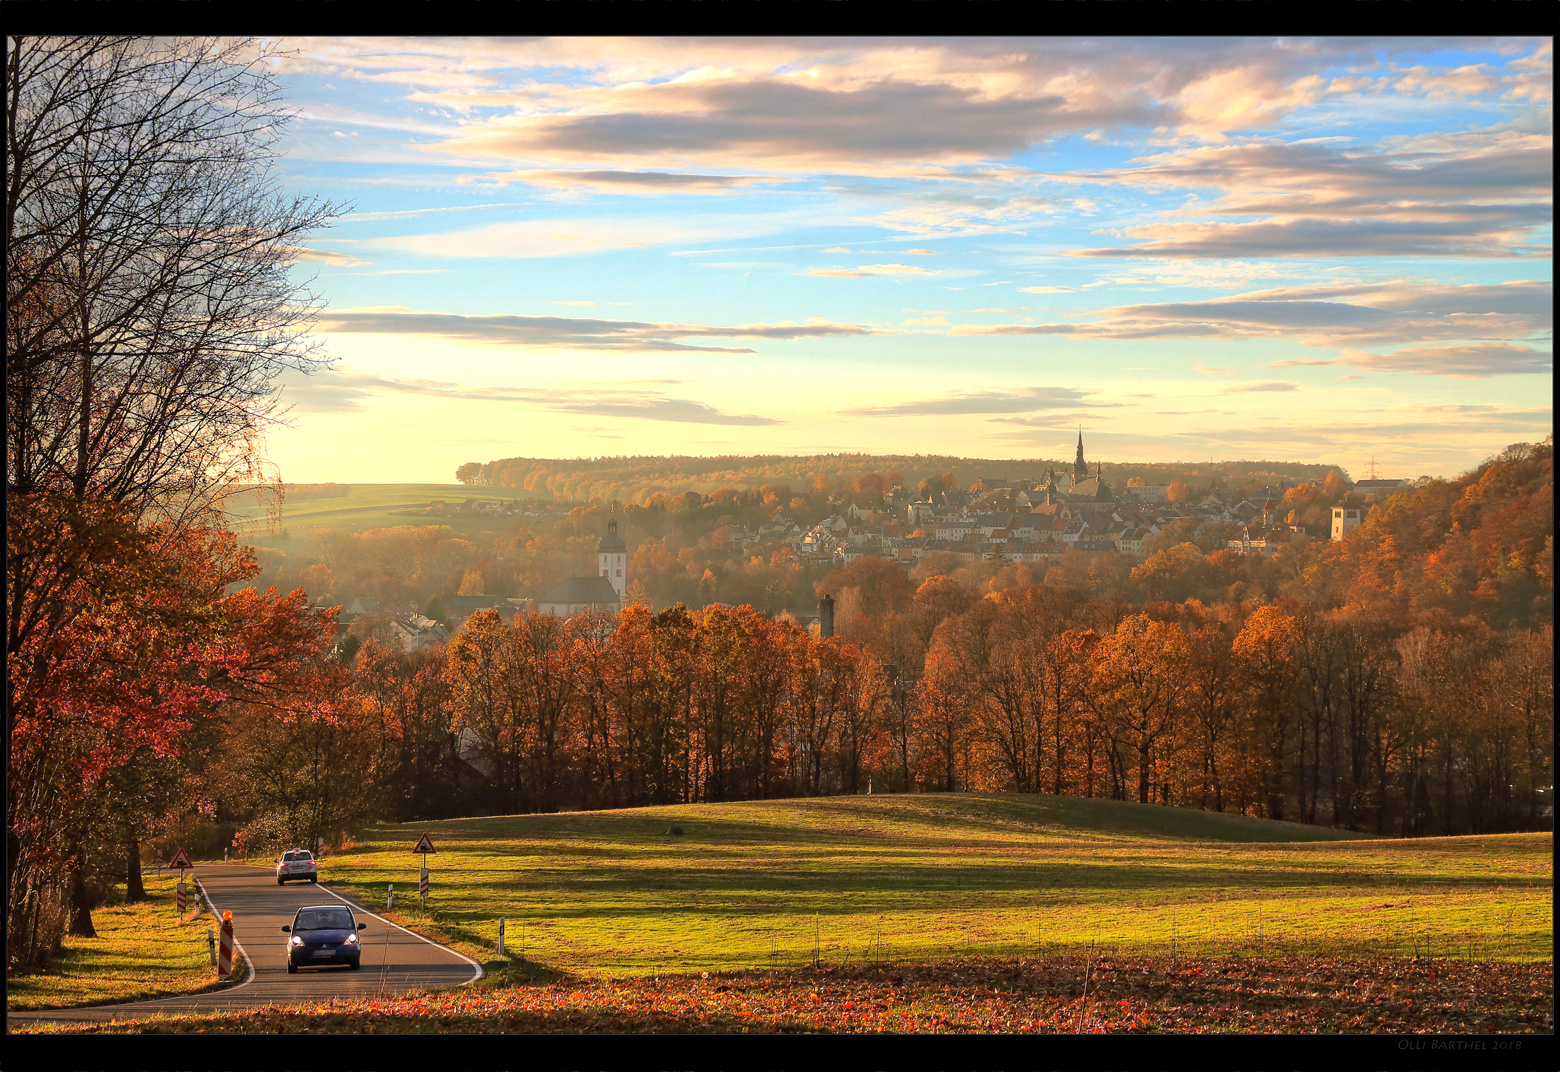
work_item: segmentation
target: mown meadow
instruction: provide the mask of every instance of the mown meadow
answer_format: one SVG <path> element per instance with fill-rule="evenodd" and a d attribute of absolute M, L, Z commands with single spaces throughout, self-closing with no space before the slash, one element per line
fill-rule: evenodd
<path fill-rule="evenodd" d="M 21 1033 L 429 1033 L 815 1032 L 1112 1034 L 1449 1032 L 1552 1033 L 1552 834 L 1382 841 L 1317 827 L 1108 800 L 1008 795 L 920 794 L 697 805 L 456 820 L 369 828 L 322 864 L 324 881 L 380 912 L 389 883 L 397 888 L 391 918 L 479 957 L 488 975 L 471 988 L 100 1024 L 18 1024 Z M 426 832 L 435 846 L 428 909 L 417 906 L 415 842 Z M 507 917 L 506 953 L 496 952 L 498 917 Z"/>
<path fill-rule="evenodd" d="M 1067 956 L 1103 950 L 1122 955 L 1430 956 L 1520 962 L 1548 960 L 1552 941 L 1552 834 L 1377 841 L 1342 831 L 1134 803 L 1046 796 L 921 794 L 675 806 L 598 812 L 480 818 L 372 828 L 324 864 L 323 879 L 378 911 L 395 883 L 395 918 L 491 960 L 503 916 L 508 957 L 575 977 L 604 979 L 720 971 L 914 962 L 961 956 Z M 427 911 L 415 899 L 418 858 L 410 850 L 424 831 L 436 847 Z"/>

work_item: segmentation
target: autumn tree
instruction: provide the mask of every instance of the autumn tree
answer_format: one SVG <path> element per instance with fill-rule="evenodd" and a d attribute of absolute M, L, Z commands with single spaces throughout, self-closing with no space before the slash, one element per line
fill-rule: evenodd
<path fill-rule="evenodd" d="M 1187 681 L 1187 646 L 1182 632 L 1174 625 L 1139 614 L 1125 618 L 1115 632 L 1101 639 L 1094 663 L 1095 696 L 1092 700 L 1113 743 L 1119 742 L 1124 750 L 1121 760 L 1130 758 L 1138 772 L 1138 802 L 1149 803 L 1156 771 L 1165 785 L 1164 772 L 1178 743 Z M 1117 769 L 1118 781 L 1126 771 Z M 1168 796 L 1168 788 L 1161 791 L 1162 798 Z"/>
<path fill-rule="evenodd" d="M 1258 608 L 1245 622 L 1231 649 L 1239 663 L 1248 719 L 1249 761 L 1256 772 L 1266 817 L 1284 820 L 1290 780 L 1289 762 L 1295 728 L 1293 693 L 1301 669 L 1296 659 L 1300 641 L 1299 629 L 1293 617 L 1272 606 Z"/>
<path fill-rule="evenodd" d="M 1235 728 L 1238 687 L 1232 645 L 1236 623 L 1194 601 L 1188 601 L 1183 610 L 1189 630 L 1186 654 L 1186 704 L 1197 761 L 1197 771 L 1194 780 L 1199 807 L 1222 812 L 1225 806 L 1225 776 L 1231 757 L 1231 741 Z"/>
<path fill-rule="evenodd" d="M 285 119 L 266 50 L 248 42 L 176 39 L 14 37 L 7 41 L 7 649 L 10 707 L 8 913 L 12 964 L 36 965 L 56 942 L 65 914 L 49 908 L 67 883 L 79 894 L 83 840 L 106 777 L 148 746 L 160 754 L 177 755 L 186 729 L 223 697 L 204 655 L 183 658 L 204 616 L 220 619 L 239 613 L 190 574 L 232 583 L 254 575 L 209 535 L 208 512 L 235 480 L 261 477 L 259 437 L 278 414 L 275 378 L 286 369 L 310 371 L 320 360 L 305 336 L 315 301 L 288 273 L 302 239 L 334 214 L 333 206 L 281 194 L 272 169 Z M 284 617 L 304 621 L 298 600 L 272 600 Z M 247 664 L 233 652 L 222 652 L 228 677 Z M 91 928 L 79 896 L 72 895 L 78 928 Z M 206 669 L 198 687 L 186 675 Z"/>

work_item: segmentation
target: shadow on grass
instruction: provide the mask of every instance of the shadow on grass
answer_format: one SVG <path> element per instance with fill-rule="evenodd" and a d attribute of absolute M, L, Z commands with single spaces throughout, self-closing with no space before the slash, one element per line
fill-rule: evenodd
<path fill-rule="evenodd" d="M 1106 841 L 1140 838 L 1162 841 L 1285 843 L 1369 839 L 1367 834 L 1227 814 L 1110 800 L 1038 795 L 901 794 L 836 798 L 808 798 L 717 804 L 669 805 L 608 811 L 482 817 L 376 827 L 364 832 L 367 840 L 400 840 L 424 830 L 455 842 L 509 840 L 559 845 L 606 840 L 640 843 L 665 841 L 667 825 L 674 821 L 686 828 L 691 839 L 706 844 L 755 841 L 770 844 L 839 845 L 842 838 L 870 844 L 907 839 L 968 846 L 972 832 L 1000 835 L 998 842 L 1096 836 Z M 388 844 L 361 846 L 356 853 L 398 852 L 400 848 Z M 526 856 L 524 843 L 511 850 Z"/>

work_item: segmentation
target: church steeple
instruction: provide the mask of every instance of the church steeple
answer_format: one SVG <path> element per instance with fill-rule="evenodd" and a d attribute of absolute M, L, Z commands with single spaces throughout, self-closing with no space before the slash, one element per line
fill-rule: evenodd
<path fill-rule="evenodd" d="M 1084 456 L 1083 443 L 1080 426 L 1078 437 L 1077 450 L 1074 465 L 1073 483 L 1075 485 L 1089 478 L 1086 462 Z"/>
<path fill-rule="evenodd" d="M 606 535 L 601 541 L 598 548 L 598 565 L 599 575 L 608 578 L 620 601 L 626 600 L 626 543 L 617 532 L 617 520 L 615 516 L 616 502 L 611 503 L 612 512 L 609 516 Z"/>

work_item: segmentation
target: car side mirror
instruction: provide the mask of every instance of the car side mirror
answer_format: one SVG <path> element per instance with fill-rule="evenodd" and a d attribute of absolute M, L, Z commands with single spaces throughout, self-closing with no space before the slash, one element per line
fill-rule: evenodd
<path fill-rule="evenodd" d="M 285 925 L 281 927 L 281 931 L 285 933 L 291 933 L 291 929 L 290 925 Z"/>
<path fill-rule="evenodd" d="M 367 923 L 357 923 L 357 930 L 361 931 L 367 928 Z"/>

